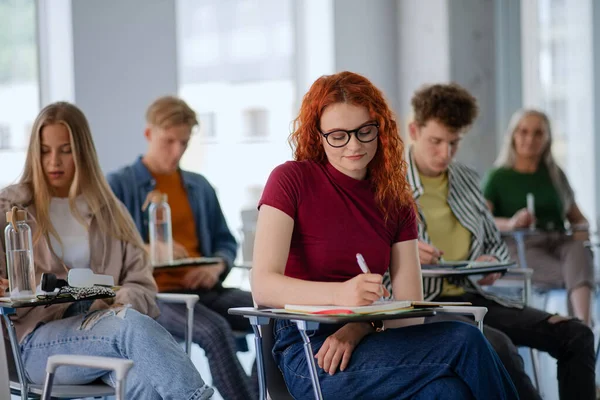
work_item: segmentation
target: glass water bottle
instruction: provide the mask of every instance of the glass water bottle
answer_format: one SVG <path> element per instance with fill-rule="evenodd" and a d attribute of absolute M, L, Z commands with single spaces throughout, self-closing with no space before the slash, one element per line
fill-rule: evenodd
<path fill-rule="evenodd" d="M 5 245 L 10 297 L 13 300 L 23 300 L 36 298 L 36 285 L 34 261 L 32 235 L 30 226 L 26 223 L 27 213 L 25 210 L 20 210 L 15 206 L 6 215 L 8 224 L 5 229 Z"/>
<path fill-rule="evenodd" d="M 169 264 L 173 262 L 173 240 L 172 233 L 171 210 L 167 200 L 167 195 L 157 191 L 152 191 L 149 194 L 144 205 L 144 210 L 148 207 L 149 225 L 149 234 L 150 256 L 152 265 L 156 265 Z"/>

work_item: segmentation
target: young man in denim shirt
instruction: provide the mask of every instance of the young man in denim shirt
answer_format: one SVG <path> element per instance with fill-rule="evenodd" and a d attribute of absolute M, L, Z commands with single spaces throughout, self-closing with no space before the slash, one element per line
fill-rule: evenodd
<path fill-rule="evenodd" d="M 201 299 L 194 312 L 193 341 L 199 344 L 206 352 L 215 386 L 225 399 L 246 399 L 256 397 L 255 385 L 244 371 L 236 356 L 236 348 L 232 330 L 251 331 L 250 326 L 245 318 L 228 315 L 227 310 L 231 307 L 253 306 L 250 292 L 223 288 L 222 283 L 231 269 L 236 256 L 237 244 L 228 228 L 214 189 L 202 175 L 180 169 L 179 162 L 186 149 L 194 127 L 198 124 L 195 112 L 181 99 L 169 95 L 158 99 L 149 106 L 146 115 L 147 126 L 144 133 L 148 143 L 148 151 L 132 164 L 110 174 L 107 179 L 113 191 L 129 210 L 145 242 L 149 241 L 148 213 L 143 211 L 142 207 L 149 192 L 156 190 L 167 194 L 171 212 L 173 239 L 173 254 L 175 259 L 191 257 L 220 257 L 222 261 L 211 266 L 197 267 L 184 267 L 162 271 L 155 271 L 154 275 L 160 292 L 197 293 Z M 168 304 L 159 302 L 161 313 L 158 321 L 175 336 L 183 337 L 186 324 L 186 306 L 181 304 Z"/>

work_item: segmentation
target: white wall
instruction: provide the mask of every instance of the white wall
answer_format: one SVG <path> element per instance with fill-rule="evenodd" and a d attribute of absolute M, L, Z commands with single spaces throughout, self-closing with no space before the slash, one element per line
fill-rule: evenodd
<path fill-rule="evenodd" d="M 383 91 L 392 109 L 398 111 L 399 104 L 397 79 L 398 69 L 398 36 L 396 14 L 397 16 L 397 0 L 366 1 L 362 0 L 335 0 L 334 5 L 335 61 L 335 71 L 347 70 L 364 75 Z"/>
<path fill-rule="evenodd" d="M 398 0 L 398 30 L 399 34 L 398 75 L 400 114 L 405 132 L 406 120 L 412 115 L 410 100 L 415 90 L 425 84 L 456 82 L 466 88 L 477 98 L 480 109 L 480 115 L 462 143 L 457 158 L 482 174 L 491 167 L 497 151 L 495 54 L 494 3 L 489 1 L 455 0 Z"/>
<path fill-rule="evenodd" d="M 135 157 L 145 151 L 145 142 L 143 137 L 144 117 L 147 106 L 158 96 L 177 93 L 176 23 L 174 0 L 101 0 L 77 0 L 72 2 L 75 101 L 88 117 L 103 170 L 108 172 L 133 161 Z"/>
<path fill-rule="evenodd" d="M 448 6 L 447 0 L 434 0 L 408 1 L 398 0 L 398 12 L 397 10 L 399 44 L 398 59 L 399 115 L 404 128 L 412 112 L 410 101 L 414 91 L 424 84 L 436 82 L 447 82 L 450 78 L 450 61 Z"/>

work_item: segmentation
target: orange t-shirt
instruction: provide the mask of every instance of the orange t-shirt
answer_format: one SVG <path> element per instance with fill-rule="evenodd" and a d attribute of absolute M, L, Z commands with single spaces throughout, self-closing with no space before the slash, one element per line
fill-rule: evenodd
<path fill-rule="evenodd" d="M 161 175 L 151 174 L 156 182 L 155 189 L 168 195 L 167 200 L 171 209 L 171 215 L 173 240 L 185 247 L 190 257 L 200 257 L 201 253 L 199 249 L 199 240 L 196 234 L 196 228 L 195 221 L 184 184 L 179 171 L 166 175 Z M 154 275 L 159 291 L 179 290 L 184 288 L 181 281 L 183 277 L 192 267 L 186 267 L 156 272 Z"/>

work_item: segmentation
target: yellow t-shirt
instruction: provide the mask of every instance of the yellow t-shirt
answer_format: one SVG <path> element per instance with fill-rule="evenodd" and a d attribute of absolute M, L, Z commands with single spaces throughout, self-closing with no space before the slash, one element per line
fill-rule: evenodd
<path fill-rule="evenodd" d="M 461 225 L 448 204 L 448 175 L 446 173 L 438 177 L 429 177 L 420 175 L 421 182 L 424 192 L 418 200 L 427 225 L 427 232 L 433 245 L 443 252 L 443 259 L 450 261 L 465 260 L 469 254 L 471 242 L 471 232 Z M 452 296 L 464 294 L 464 289 L 458 286 L 451 284 L 445 279 L 441 296 Z"/>

